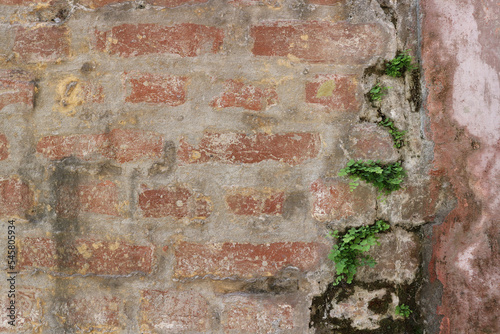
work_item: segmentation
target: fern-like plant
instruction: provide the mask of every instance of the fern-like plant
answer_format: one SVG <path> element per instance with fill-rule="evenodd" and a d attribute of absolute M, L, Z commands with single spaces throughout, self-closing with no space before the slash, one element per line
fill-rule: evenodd
<path fill-rule="evenodd" d="M 386 96 L 386 92 L 390 87 L 386 87 L 382 86 L 378 83 L 372 87 L 368 95 L 370 99 L 370 101 L 380 101 L 385 94 Z"/>
<path fill-rule="evenodd" d="M 408 54 L 410 50 L 406 50 L 401 53 L 396 57 L 390 61 L 386 65 L 386 74 L 392 77 L 401 77 L 407 71 L 412 71 L 418 67 L 415 65 L 411 64 L 413 59 L 411 55 Z"/>
<path fill-rule="evenodd" d="M 403 146 L 405 142 L 403 138 L 406 133 L 406 131 L 401 131 L 395 127 L 393 122 L 390 118 L 386 118 L 377 124 L 381 126 L 388 128 L 388 133 L 392 136 L 394 144 L 394 147 L 399 148 Z"/>
<path fill-rule="evenodd" d="M 367 161 L 360 160 L 356 161 L 351 159 L 347 164 L 347 167 L 340 170 L 338 174 L 340 176 L 349 176 L 352 180 L 349 184 L 352 192 L 359 184 L 360 179 L 372 184 L 374 186 L 382 193 L 387 195 L 393 191 L 399 190 L 406 174 L 403 168 L 399 162 L 388 164 L 384 164 L 379 161 L 365 160 Z"/>
<path fill-rule="evenodd" d="M 397 306 L 396 307 L 395 312 L 396 314 L 405 318 L 409 317 L 412 312 L 413 312 L 409 307 L 408 305 L 402 304 Z"/>
<path fill-rule="evenodd" d="M 370 255 L 361 255 L 369 250 L 373 245 L 379 245 L 378 238 L 375 234 L 386 230 L 390 228 L 389 224 L 382 220 L 378 220 L 374 225 L 368 226 L 364 226 L 349 229 L 344 235 L 340 236 L 337 230 L 330 233 L 331 237 L 338 239 L 338 243 L 334 245 L 328 257 L 330 260 L 334 261 L 337 275 L 333 285 L 338 285 L 344 278 L 348 284 L 352 283 L 353 278 L 356 273 L 359 266 L 366 265 L 373 267 L 376 263 Z"/>

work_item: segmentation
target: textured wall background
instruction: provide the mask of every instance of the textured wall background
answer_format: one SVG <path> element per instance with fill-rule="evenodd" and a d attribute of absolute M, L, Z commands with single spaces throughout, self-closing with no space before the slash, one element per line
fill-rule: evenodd
<path fill-rule="evenodd" d="M 342 1 L 334 0 L 220 1 L 158 0 L 130 2 L 89 0 L 40 2 L 17 0 L 0 0 L 0 206 L 2 251 L 7 254 L 8 219 L 15 219 L 17 252 L 16 305 L 18 311 L 15 329 L 8 324 L 7 313 L 0 315 L 0 330 L 9 333 L 413 333 L 424 327 L 437 333 L 442 318 L 435 313 L 441 297 L 439 283 L 426 284 L 431 245 L 429 223 L 440 223 L 456 203 L 446 173 L 431 166 L 435 146 L 428 138 L 428 118 L 423 108 L 419 69 L 397 79 L 384 76 L 384 63 L 406 48 L 419 59 L 418 7 L 411 1 Z M 376 219 L 389 220 L 391 227 L 371 253 L 378 262 L 376 268 L 361 268 L 353 284 L 333 287 L 334 265 L 326 257 L 333 241 L 325 237 L 329 231 L 374 223 Z M 404 188 L 382 200 L 368 184 L 350 192 L 347 179 L 336 176 L 350 159 L 401 160 L 408 173 Z M 404 148 L 395 149 L 387 130 L 376 125 L 384 115 L 393 119 L 397 127 L 408 131 Z M 381 103 L 370 103 L 366 94 L 376 82 L 392 87 Z M 415 311 L 408 320 L 394 314 L 398 303 L 408 304 Z M 1 300 L 8 306 L 8 283 L 3 279 Z M 325 94 L 317 94 L 321 87 L 331 87 Z"/>

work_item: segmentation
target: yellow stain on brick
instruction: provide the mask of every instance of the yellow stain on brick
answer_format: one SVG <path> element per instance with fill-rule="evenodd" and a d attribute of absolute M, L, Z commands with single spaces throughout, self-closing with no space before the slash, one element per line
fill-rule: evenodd
<path fill-rule="evenodd" d="M 108 248 L 112 251 L 114 251 L 119 248 L 119 244 L 118 241 L 115 241 L 115 242 L 109 245 Z"/>
<path fill-rule="evenodd" d="M 88 249 L 87 245 L 85 244 L 83 244 L 77 247 L 77 251 L 86 259 L 90 259 L 88 258 L 92 257 L 92 251 Z"/>
<path fill-rule="evenodd" d="M 201 158 L 201 153 L 198 151 L 194 150 L 191 152 L 190 161 L 192 162 L 197 160 Z"/>
<path fill-rule="evenodd" d="M 330 80 L 323 82 L 318 89 L 316 96 L 316 98 L 327 97 L 332 96 L 333 94 L 334 89 L 335 91 L 336 85 L 335 80 Z"/>
<path fill-rule="evenodd" d="M 308 35 L 301 35 L 301 37 L 300 38 L 305 41 L 307 41 L 309 37 Z"/>
<path fill-rule="evenodd" d="M 299 58 L 292 54 L 288 54 L 287 57 L 290 61 L 295 62 L 300 62 L 300 58 Z"/>
<path fill-rule="evenodd" d="M 57 98 L 56 97 L 57 104 L 54 109 L 60 112 L 71 116 L 75 114 L 76 111 L 76 107 L 81 105 L 84 103 L 82 87 L 80 80 L 76 76 L 71 75 L 62 80 L 58 83 L 56 88 Z"/>

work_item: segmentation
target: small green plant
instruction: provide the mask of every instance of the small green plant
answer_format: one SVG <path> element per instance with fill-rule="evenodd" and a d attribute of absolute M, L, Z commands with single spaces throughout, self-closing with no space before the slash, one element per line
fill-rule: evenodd
<path fill-rule="evenodd" d="M 393 122 L 390 118 L 386 118 L 377 124 L 381 126 L 388 128 L 388 131 L 391 135 L 393 139 L 394 143 L 394 147 L 399 148 L 403 146 L 405 142 L 403 138 L 406 133 L 406 131 L 401 131 L 395 127 Z"/>
<path fill-rule="evenodd" d="M 361 179 L 373 185 L 382 193 L 387 194 L 400 189 L 405 175 L 406 174 L 403 168 L 399 162 L 388 164 L 383 164 L 378 161 L 367 160 L 365 161 L 359 160 L 357 161 L 351 160 L 347 163 L 347 167 L 340 170 L 338 174 L 340 176 L 348 176 L 353 180 L 349 183 L 352 192 L 359 184 L 359 180 Z"/>
<path fill-rule="evenodd" d="M 396 307 L 395 312 L 396 314 L 405 318 L 409 317 L 412 312 L 413 312 L 409 307 L 408 305 L 402 304 L 397 306 Z"/>
<path fill-rule="evenodd" d="M 368 226 L 363 226 L 356 228 L 350 228 L 344 235 L 340 236 L 337 230 L 330 233 L 331 237 L 338 239 L 338 243 L 334 245 L 328 257 L 331 260 L 335 262 L 336 272 L 337 276 L 333 285 L 338 285 L 344 278 L 348 284 L 351 284 L 358 267 L 362 265 L 366 265 L 373 267 L 376 263 L 372 257 L 368 255 L 362 255 L 362 253 L 369 251 L 372 246 L 379 245 L 378 237 L 374 235 L 390 228 L 389 224 L 382 220 L 378 220 L 374 225 Z"/>
<path fill-rule="evenodd" d="M 369 92 L 369 95 L 370 101 L 380 101 L 385 94 L 386 96 L 386 92 L 390 87 L 384 87 L 377 83 L 377 84 L 373 86 Z"/>
<path fill-rule="evenodd" d="M 407 71 L 411 71 L 417 68 L 417 66 L 412 64 L 411 63 L 413 59 L 411 55 L 408 54 L 410 50 L 405 50 L 392 60 L 386 64 L 386 74 L 392 77 L 400 77 Z"/>

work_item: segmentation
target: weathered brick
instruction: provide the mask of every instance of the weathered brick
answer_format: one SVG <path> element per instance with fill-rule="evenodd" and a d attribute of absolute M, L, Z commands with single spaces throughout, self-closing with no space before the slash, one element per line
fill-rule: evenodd
<path fill-rule="evenodd" d="M 307 82 L 305 90 L 306 92 L 306 101 L 309 103 L 313 103 L 322 105 L 326 107 L 328 111 L 355 112 L 359 111 L 360 105 L 359 91 L 357 78 L 355 76 L 337 75 L 317 75 L 314 79 L 314 81 Z"/>
<path fill-rule="evenodd" d="M 111 147 L 111 150 L 106 153 L 108 157 L 115 160 L 120 163 L 135 161 L 143 159 L 152 159 L 160 157 L 163 152 L 164 142 L 162 136 L 156 133 L 139 130 L 125 129 L 113 129 L 108 136 Z"/>
<path fill-rule="evenodd" d="M 177 106 L 186 102 L 186 93 L 187 77 L 182 77 L 176 76 L 145 73 L 132 73 L 130 74 L 125 74 L 125 83 L 126 87 L 129 92 L 125 101 L 132 103 L 154 103 L 163 104 L 171 106 Z"/>
<path fill-rule="evenodd" d="M 77 328 L 82 332 L 92 332 L 96 331 L 103 332 L 116 332 L 123 328 L 123 320 L 125 317 L 123 309 L 124 302 L 120 299 L 116 297 L 93 296 L 84 298 L 75 298 L 62 305 L 57 318 L 64 322 L 65 325 L 73 328 Z"/>
<path fill-rule="evenodd" d="M 267 160 L 271 160 L 283 162 L 292 165 L 296 165 L 316 157 L 319 153 L 321 144 L 319 134 L 298 132 L 294 133 L 272 134 L 258 133 L 249 135 L 241 133 L 205 133 L 196 149 L 189 144 L 183 139 L 181 139 L 178 152 L 178 156 L 179 160 L 188 163 L 220 162 L 225 163 L 256 163 Z"/>
<path fill-rule="evenodd" d="M 77 239 L 70 242 L 60 242 L 47 238 L 23 238 L 19 244 L 19 270 L 43 269 L 52 272 L 68 274 L 117 275 L 128 275 L 134 273 L 151 273 L 154 262 L 154 249 L 150 246 L 131 245 L 120 241 L 114 242 L 90 239 Z"/>
<path fill-rule="evenodd" d="M 0 161 L 3 160 L 7 159 L 9 155 L 9 144 L 7 138 L 4 134 L 0 134 Z"/>
<path fill-rule="evenodd" d="M 356 65 L 365 63 L 375 56 L 382 56 L 387 46 L 388 36 L 379 24 L 352 24 L 343 22 L 335 23 L 324 21 L 302 21 L 284 20 L 264 23 L 251 28 L 251 36 L 254 41 L 252 51 L 255 56 L 269 56 L 292 57 L 315 63 L 332 63 Z"/>
<path fill-rule="evenodd" d="M 278 190 L 266 188 L 264 189 L 242 188 L 230 189 L 228 196 L 226 198 L 226 202 L 231 212 L 238 215 L 248 215 L 252 216 L 267 215 L 281 215 L 283 212 L 283 206 L 285 198 L 284 192 Z"/>
<path fill-rule="evenodd" d="M 160 218 L 161 217 L 173 217 L 177 219 L 185 218 L 196 219 L 204 219 L 208 217 L 212 211 L 210 198 L 194 192 L 182 186 L 176 186 L 167 188 L 153 189 L 148 189 L 144 184 L 142 191 L 139 195 L 139 206 L 141 209 L 144 217 Z"/>
<path fill-rule="evenodd" d="M 356 276 L 358 280 L 366 282 L 383 281 L 387 281 L 401 285 L 410 283 L 415 279 L 417 271 L 419 267 L 419 244 L 418 237 L 414 234 L 399 228 L 393 228 L 391 233 L 386 233 L 379 235 L 379 241 L 380 245 L 371 249 L 370 254 L 376 262 L 375 267 L 360 267 Z"/>
<path fill-rule="evenodd" d="M 42 299 L 40 290 L 33 288 L 20 287 L 17 284 L 14 298 L 10 299 L 7 294 L 7 289 L 3 297 L 0 305 L 4 313 L 0 321 L 0 331 L 3 333 L 34 333 L 41 332 L 44 321 L 44 316 L 42 308 Z M 8 323 L 13 319 L 8 317 L 9 313 L 8 309 L 11 299 L 15 301 L 16 314 L 15 319 L 15 327 Z M 19 281 L 19 278 L 16 279 L 16 285 Z M 6 279 L 10 277 L 7 275 Z"/>
<path fill-rule="evenodd" d="M 270 106 L 276 104 L 278 101 L 278 96 L 276 90 L 273 88 L 263 88 L 251 85 L 247 85 L 240 81 L 232 80 L 225 81 L 225 91 L 219 96 L 212 100 L 212 107 L 217 108 L 240 107 L 250 110 L 259 111 L 265 110 Z"/>
<path fill-rule="evenodd" d="M 129 57 L 160 53 L 167 54 L 174 54 L 183 57 L 193 57 L 205 54 L 213 53 L 217 53 L 222 46 L 224 34 L 222 30 L 218 28 L 188 23 L 184 23 L 172 26 L 166 26 L 154 24 L 124 24 L 114 27 L 109 31 L 102 32 L 96 30 L 96 48 L 101 51 L 106 51 L 114 55 L 118 55 L 122 57 Z"/>
<path fill-rule="evenodd" d="M 78 195 L 81 206 L 80 207 L 82 211 L 117 216 L 119 215 L 118 208 L 118 190 L 116 184 L 110 181 L 106 181 L 102 182 L 89 184 L 79 186 L 79 194 Z"/>
<path fill-rule="evenodd" d="M 36 3 L 40 3 L 49 2 L 48 0 L 46 1 L 28 0 L 0 0 L 0 5 L 18 5 L 27 6 L 36 2 Z"/>
<path fill-rule="evenodd" d="M 179 6 L 188 5 L 193 5 L 205 3 L 209 0 L 147 0 L 145 2 L 155 6 L 159 6 L 169 8 L 174 8 Z M 103 7 L 110 4 L 123 3 L 130 2 L 127 0 L 80 0 L 79 2 L 83 5 L 93 9 Z M 17 1 L 15 0 L 6 0 L 9 1 Z"/>
<path fill-rule="evenodd" d="M 0 216 L 3 217 L 14 216 L 25 217 L 27 212 L 31 207 L 33 203 L 33 194 L 28 185 L 17 178 L 13 177 L 14 178 L 0 180 Z"/>
<path fill-rule="evenodd" d="M 356 160 L 361 159 L 379 160 L 387 162 L 391 161 L 395 161 L 398 159 L 398 155 L 397 151 L 394 147 L 394 142 L 387 130 L 375 124 L 367 123 L 359 124 L 353 127 L 349 132 L 347 147 L 351 153 L 351 157 Z"/>
<path fill-rule="evenodd" d="M 79 4 L 88 7 L 92 9 L 100 8 L 110 4 L 123 3 L 128 2 L 128 0 L 79 0 Z"/>
<path fill-rule="evenodd" d="M 218 279 L 231 277 L 248 278 L 263 276 L 272 276 L 288 266 L 296 267 L 303 271 L 315 270 L 325 255 L 325 245 L 317 243 L 293 242 L 281 242 L 266 244 L 223 243 L 217 244 L 200 244 L 185 242 L 180 242 L 175 248 L 176 263 L 174 276 L 178 278 L 201 277 L 208 276 Z"/>
<path fill-rule="evenodd" d="M 307 3 L 319 5 L 334 5 L 346 1 L 344 0 L 307 0 Z"/>
<path fill-rule="evenodd" d="M 31 108 L 33 107 L 33 101 L 35 88 L 34 81 L 34 77 L 30 74 L 21 70 L 0 70 L 0 110 L 9 104 L 22 103 Z"/>
<path fill-rule="evenodd" d="M 118 190 L 116 184 L 110 181 L 99 182 L 91 181 L 77 186 L 65 184 L 59 185 L 56 190 L 57 194 L 56 212 L 59 218 L 77 218 L 81 212 L 89 212 L 114 216 L 119 216 L 118 207 Z"/>
<path fill-rule="evenodd" d="M 103 87 L 100 82 L 92 80 L 82 80 L 72 75 L 60 81 L 57 87 L 57 101 L 59 104 L 62 111 L 74 113 L 74 108 L 85 103 L 100 103 L 104 102 L 104 98 Z"/>
<path fill-rule="evenodd" d="M 338 220 L 359 214 L 366 215 L 374 212 L 375 208 L 375 197 L 374 192 L 367 188 L 360 185 L 351 193 L 349 184 L 346 182 L 335 180 L 327 182 L 321 179 L 319 179 L 312 183 L 310 189 L 314 199 L 312 214 L 314 218 L 320 221 Z"/>
<path fill-rule="evenodd" d="M 146 2 L 156 6 L 160 6 L 170 8 L 172 8 L 185 5 L 191 5 L 202 4 L 208 2 L 208 0 L 146 0 Z"/>
<path fill-rule="evenodd" d="M 69 46 L 68 31 L 66 27 L 62 26 L 41 26 L 43 27 L 31 28 L 27 28 L 21 27 L 17 28 L 13 50 L 14 52 L 18 53 L 21 59 L 30 62 L 52 62 L 65 57 L 69 54 Z"/>
<path fill-rule="evenodd" d="M 145 159 L 152 159 L 160 157 L 163 151 L 163 138 L 156 133 L 129 129 L 115 129 L 105 134 L 94 134 L 88 135 L 84 134 L 64 136 L 49 136 L 41 138 L 37 145 L 37 151 L 52 160 L 59 160 L 67 157 L 74 156 L 84 160 L 90 160 L 102 158 L 113 159 L 120 163 L 130 162 Z"/>
<path fill-rule="evenodd" d="M 41 138 L 37 144 L 37 151 L 52 160 L 59 160 L 67 157 L 74 156 L 80 159 L 87 160 L 95 159 L 96 157 L 101 155 L 107 150 L 108 144 L 107 136 L 103 134 L 96 135 L 92 134 L 89 135 L 83 134 L 78 135 L 60 136 L 49 136 Z"/>
<path fill-rule="evenodd" d="M 210 316 L 208 310 L 208 303 L 199 293 L 192 291 L 183 291 L 169 290 L 165 291 L 153 290 L 142 291 L 141 306 L 141 333 L 180 333 L 189 332 L 204 333 L 210 331 Z"/>
<path fill-rule="evenodd" d="M 294 309 L 292 305 L 284 302 L 279 302 L 269 298 L 259 298 L 243 296 L 229 296 L 224 299 L 224 310 L 222 314 L 222 322 L 224 333 L 231 334 L 262 334 L 278 332 L 287 332 L 294 329 Z"/>

